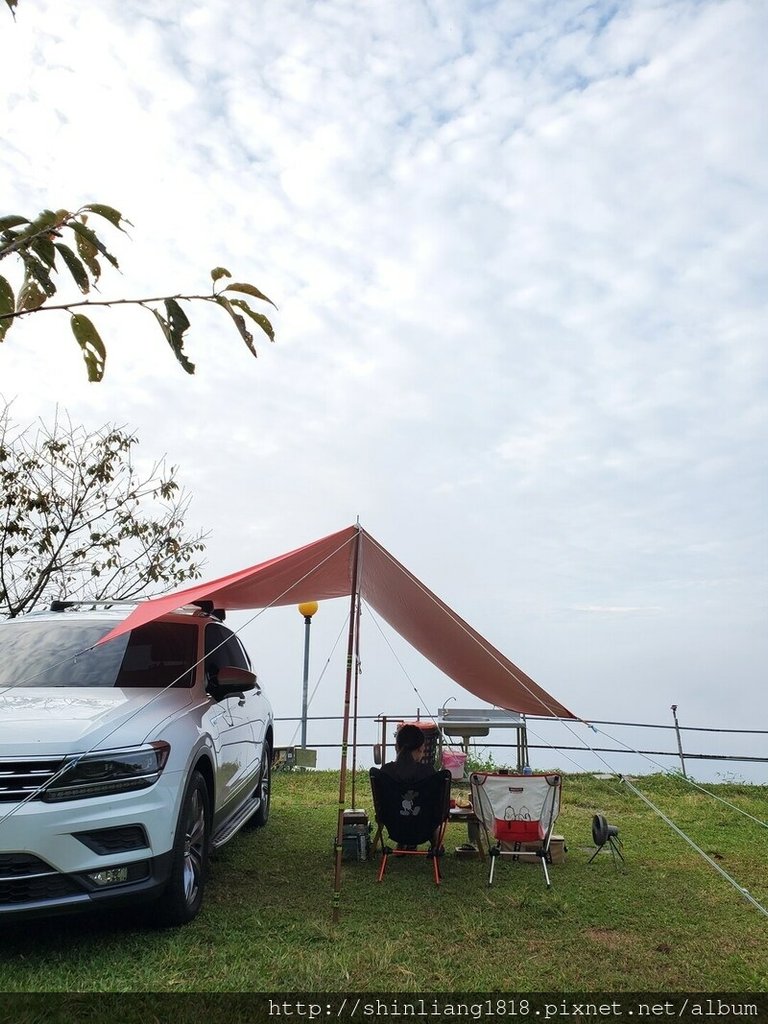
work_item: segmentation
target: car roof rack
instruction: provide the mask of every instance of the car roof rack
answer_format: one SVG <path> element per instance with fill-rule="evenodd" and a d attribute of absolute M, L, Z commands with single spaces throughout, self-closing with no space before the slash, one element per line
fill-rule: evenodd
<path fill-rule="evenodd" d="M 199 600 L 191 602 L 193 606 L 199 608 L 203 613 L 214 617 L 223 622 L 226 617 L 226 613 L 225 609 L 219 608 L 215 608 L 213 602 L 209 600 Z"/>
<path fill-rule="evenodd" d="M 73 609 L 95 609 L 99 608 L 108 609 L 118 607 L 135 608 L 138 601 L 126 599 L 76 599 L 72 600 L 56 599 L 51 601 L 49 608 L 50 612 L 63 612 Z M 197 609 L 196 614 L 204 614 L 215 618 L 222 622 L 227 618 L 225 609 L 215 608 L 212 601 L 206 600 L 192 602 L 188 605 L 179 607 L 178 611 Z"/>
<path fill-rule="evenodd" d="M 50 604 L 50 612 L 62 612 L 74 608 L 111 608 L 116 606 L 131 607 L 135 607 L 137 602 L 132 600 L 124 599 L 81 599 L 77 600 L 52 600 Z"/>

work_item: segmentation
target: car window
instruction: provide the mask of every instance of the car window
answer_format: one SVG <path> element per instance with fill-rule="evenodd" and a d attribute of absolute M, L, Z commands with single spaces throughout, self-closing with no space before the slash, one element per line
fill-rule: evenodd
<path fill-rule="evenodd" d="M 250 663 L 238 639 L 229 629 L 218 623 L 210 623 L 206 626 L 205 637 L 205 663 L 207 673 L 214 672 L 224 666 L 231 666 L 250 670 Z"/>
<path fill-rule="evenodd" d="M 144 686 L 164 688 L 169 685 L 191 686 L 196 652 L 197 627 L 192 623 L 153 622 L 123 635 L 102 646 L 93 646 L 115 625 L 114 621 L 79 621 L 71 619 L 60 621 L 20 621 L 0 623 L 0 687 L 97 687 Z"/>
<path fill-rule="evenodd" d="M 164 688 L 170 686 L 192 686 L 194 674 L 193 667 L 196 660 L 197 628 L 192 623 L 151 622 L 132 631 L 123 658 L 118 677 L 114 685 L 118 687 L 129 687 L 144 686 Z"/>

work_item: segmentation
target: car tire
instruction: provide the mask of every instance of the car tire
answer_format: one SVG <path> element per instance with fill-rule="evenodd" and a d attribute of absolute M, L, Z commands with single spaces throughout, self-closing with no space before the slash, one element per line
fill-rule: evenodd
<path fill-rule="evenodd" d="M 268 823 L 271 798 L 271 747 L 265 742 L 262 756 L 261 775 L 259 786 L 259 794 L 261 798 L 261 804 L 249 822 L 254 827 L 263 827 Z"/>
<path fill-rule="evenodd" d="M 154 920 L 160 927 L 171 927 L 185 924 L 193 920 L 201 909 L 208 864 L 211 823 L 210 800 L 207 786 L 203 777 L 197 770 L 191 774 L 186 788 L 177 825 L 172 854 L 171 872 L 165 890 L 155 906 Z"/>

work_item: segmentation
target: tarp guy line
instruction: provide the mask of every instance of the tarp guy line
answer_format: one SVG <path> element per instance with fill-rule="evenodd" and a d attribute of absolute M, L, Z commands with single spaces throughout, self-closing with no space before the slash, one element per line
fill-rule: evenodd
<path fill-rule="evenodd" d="M 70 760 L 66 760 L 58 771 L 51 776 L 19 802 L 12 805 L 8 811 L 0 817 L 0 826 L 28 802 L 43 792 L 55 782 L 67 771 L 93 752 L 94 744 L 84 751 L 76 755 Z M 175 685 L 183 676 L 203 663 L 206 657 L 225 645 L 226 639 L 189 667 L 183 671 L 165 687 L 159 690 L 146 700 L 144 704 L 136 708 L 132 713 L 115 725 L 113 729 L 97 740 L 99 744 L 105 742 L 119 729 L 132 720 L 141 712 Z M 61 664 L 83 655 L 94 649 L 98 643 L 68 658 L 62 660 Z M 11 689 L 10 685 L 6 689 Z"/>
<path fill-rule="evenodd" d="M 613 736 L 604 730 L 595 729 L 599 734 L 607 736 L 610 740 L 623 746 L 629 751 L 643 758 L 661 770 L 664 775 L 681 780 L 689 785 L 755 822 L 763 827 L 768 828 L 768 822 L 762 820 L 727 800 L 709 791 L 688 777 L 663 765 L 648 755 L 636 749 L 618 738 Z"/>
<path fill-rule="evenodd" d="M 254 621 L 269 608 L 276 606 L 289 592 L 299 586 L 354 539 L 354 536 L 343 540 L 336 549 L 330 552 L 298 579 L 294 581 L 268 603 L 260 607 L 254 616 L 244 624 L 247 625 Z M 163 595 L 147 600 L 146 604 L 161 600 L 166 596 L 170 597 L 177 596 L 181 599 L 191 591 L 195 592 L 206 585 L 203 584 L 188 588 L 184 591 L 180 591 L 177 595 Z M 108 633 L 97 645 L 106 642 L 113 637 Z M 223 577 L 222 580 L 238 576 L 240 573 L 232 573 L 227 577 Z M 185 607 L 182 599 L 176 608 Z"/>
<path fill-rule="evenodd" d="M 309 697 L 307 706 L 310 707 L 320 685 L 331 662 L 333 655 L 344 632 L 348 624 L 348 615 L 344 621 L 324 665 L 322 670 L 319 675 L 311 694 Z M 301 722 L 299 722 L 296 727 L 290 741 L 289 745 L 293 745 L 301 727 Z"/>
<path fill-rule="evenodd" d="M 665 814 L 642 793 L 624 776 L 617 772 L 601 757 L 604 764 L 633 792 L 638 796 L 698 853 L 722 876 L 740 893 L 762 913 L 768 917 L 768 910 L 731 876 L 723 869 Z M 590 751 L 594 754 L 599 753 L 589 746 Z M 588 727 L 597 732 L 592 725 Z"/>
<path fill-rule="evenodd" d="M 431 719 L 434 724 L 437 725 L 436 716 L 430 711 L 428 703 L 423 697 L 396 653 L 389 640 L 383 631 L 377 617 L 374 613 L 372 608 L 366 604 L 368 610 L 372 620 L 376 626 L 394 658 L 404 675 L 410 684 L 420 702 L 424 706 L 427 718 Z"/>
<path fill-rule="evenodd" d="M 768 910 L 757 900 L 715 861 L 691 839 L 666 815 L 656 806 L 626 778 L 622 776 L 622 781 L 653 810 L 682 838 L 697 852 L 748 901 L 764 915 L 768 918 Z"/>
<path fill-rule="evenodd" d="M 468 630 L 466 625 L 448 606 L 443 604 L 450 617 L 459 628 L 478 646 L 496 662 L 498 666 L 514 679 L 525 691 L 554 717 L 558 717 L 550 706 L 523 681 L 517 674 L 512 671 L 499 660 L 494 651 L 490 649 Z M 365 534 L 367 538 L 389 561 L 415 584 L 432 603 L 439 607 L 434 595 L 411 573 L 403 566 L 398 563 L 371 535 Z"/>
<path fill-rule="evenodd" d="M 606 760 L 590 745 L 590 752 L 599 758 L 609 771 L 621 778 L 624 783 L 665 821 L 698 853 L 710 864 L 736 889 L 752 903 L 763 913 L 768 917 L 768 910 L 743 888 L 704 851 L 699 847 L 669 818 L 653 804 L 623 775 L 610 766 Z M 586 725 L 594 732 L 599 731 L 587 722 Z M 567 723 L 563 723 L 570 732 L 571 730 Z M 759 824 L 763 824 L 762 820 Z"/>
<path fill-rule="evenodd" d="M 522 713 L 547 715 L 577 720 L 577 716 L 541 687 L 433 594 L 377 542 L 368 536 L 372 543 L 366 547 L 363 572 L 359 577 L 358 594 L 423 655 L 457 683 L 488 703 L 501 705 Z M 215 606 L 231 610 L 286 604 L 294 600 L 324 600 L 351 594 L 351 553 L 348 542 L 355 538 L 364 539 L 365 533 L 358 524 L 234 573 L 142 603 L 101 642 L 193 601 L 212 600 Z"/>
<path fill-rule="evenodd" d="M 224 640 L 205 655 L 198 659 L 165 687 L 157 691 L 110 731 L 98 739 L 99 744 L 103 743 L 119 729 L 129 722 L 176 684 L 188 671 L 195 669 L 204 662 L 205 658 L 226 644 Z M 10 808 L 0 819 L 0 826 L 19 809 L 55 782 L 69 769 L 94 751 L 93 745 L 63 764 L 61 768 L 43 784 L 30 792 L 25 798 Z M 237 629 L 231 630 L 235 635 L 252 623 L 266 611 L 269 606 L 260 609 Z M 61 665 L 86 654 L 102 643 L 103 639 L 92 646 L 63 659 L 57 664 Z M 10 684 L 0 691 L 0 695 L 13 688 Z"/>
<path fill-rule="evenodd" d="M 584 749 L 588 749 L 591 753 L 599 758 L 611 774 L 619 774 L 614 767 L 605 760 L 596 749 L 587 743 Z M 575 740 L 580 741 L 580 739 L 573 730 L 570 724 L 570 720 L 559 718 L 555 715 L 552 717 L 567 728 Z M 597 733 L 597 729 L 587 721 L 583 719 L 576 719 L 583 725 Z M 498 709 L 509 714 L 509 709 L 503 708 Z M 554 747 L 560 753 L 564 753 L 558 748 Z"/>
<path fill-rule="evenodd" d="M 741 886 L 688 836 L 666 815 L 643 794 L 624 776 L 619 773 L 606 762 L 593 747 L 589 747 L 591 752 L 599 757 L 612 773 L 617 775 L 625 785 L 645 802 L 652 809 L 677 833 L 714 868 L 738 891 L 764 915 L 768 917 L 768 912 L 745 888 Z M 594 727 L 586 723 L 591 730 L 598 732 Z"/>
<path fill-rule="evenodd" d="M 589 775 L 594 773 L 578 762 L 567 752 L 564 751 L 531 729 L 529 722 L 526 719 L 526 729 L 528 733 L 541 741 L 560 756 L 568 760 L 574 765 L 583 773 Z M 587 744 L 583 749 L 595 753 Z M 613 770 L 611 770 L 611 777 L 618 775 Z"/>

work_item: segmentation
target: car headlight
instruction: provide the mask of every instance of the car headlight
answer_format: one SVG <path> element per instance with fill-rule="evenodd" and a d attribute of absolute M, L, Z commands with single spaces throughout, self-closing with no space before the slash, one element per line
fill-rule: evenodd
<path fill-rule="evenodd" d="M 41 794 L 41 800 L 48 802 L 55 802 L 110 795 L 123 792 L 148 788 L 157 782 L 167 762 L 171 745 L 164 741 L 156 741 L 144 747 L 88 754 L 65 766 L 62 772 Z"/>

